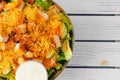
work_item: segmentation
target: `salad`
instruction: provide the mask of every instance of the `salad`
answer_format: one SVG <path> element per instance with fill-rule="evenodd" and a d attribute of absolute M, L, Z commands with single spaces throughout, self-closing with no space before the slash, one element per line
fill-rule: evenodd
<path fill-rule="evenodd" d="M 44 65 L 48 72 L 49 78 L 49 80 L 51 79 L 62 70 L 66 63 L 71 59 L 72 55 L 72 44 L 73 40 L 72 36 L 73 36 L 72 30 L 72 26 L 68 18 L 62 9 L 55 3 L 51 0 L 1 0 L 0 3 L 0 80 L 15 80 L 15 74 L 18 67 L 23 63 L 28 60 L 35 60 L 40 62 Z"/>

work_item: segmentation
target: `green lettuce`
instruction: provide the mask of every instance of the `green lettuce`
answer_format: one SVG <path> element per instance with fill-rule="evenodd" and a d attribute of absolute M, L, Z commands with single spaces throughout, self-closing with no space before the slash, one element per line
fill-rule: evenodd
<path fill-rule="evenodd" d="M 38 6 L 40 6 L 46 10 L 50 9 L 49 8 L 52 4 L 52 0 L 35 0 L 35 4 Z"/>
<path fill-rule="evenodd" d="M 60 13 L 59 16 L 61 17 L 62 21 L 66 26 L 68 30 L 68 32 L 72 30 L 72 25 L 71 25 L 69 20 L 67 16 L 63 13 Z"/>

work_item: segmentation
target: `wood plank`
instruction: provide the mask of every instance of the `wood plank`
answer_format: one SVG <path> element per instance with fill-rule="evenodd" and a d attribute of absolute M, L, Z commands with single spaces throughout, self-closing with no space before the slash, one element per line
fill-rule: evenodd
<path fill-rule="evenodd" d="M 57 2 L 67 13 L 74 14 L 119 14 L 120 12 L 120 0 L 78 0 L 72 1 L 74 0 L 55 0 L 55 2 Z"/>
<path fill-rule="evenodd" d="M 54 80 L 119 80 L 120 78 L 119 73 L 120 75 L 120 69 L 77 69 L 71 68 L 73 69 L 69 68 L 66 68 L 64 72 L 59 76 L 58 77 L 58 78 Z"/>
<path fill-rule="evenodd" d="M 75 30 L 75 40 L 120 40 L 120 16 L 70 16 L 70 18 L 73 24 L 73 26 Z"/>
<path fill-rule="evenodd" d="M 115 43 L 113 42 L 75 42 L 74 49 L 73 57 L 72 58 L 68 65 L 69 66 L 111 66 L 120 67 L 120 43 L 116 42 Z"/>

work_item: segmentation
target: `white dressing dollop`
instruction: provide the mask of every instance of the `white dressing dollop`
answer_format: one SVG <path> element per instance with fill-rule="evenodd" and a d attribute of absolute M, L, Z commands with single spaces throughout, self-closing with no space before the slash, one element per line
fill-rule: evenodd
<path fill-rule="evenodd" d="M 16 80 L 48 80 L 48 76 L 47 71 L 43 65 L 41 63 L 34 60 L 29 60 L 25 62 L 19 66 L 16 72 L 16 77 L 15 75 Z"/>

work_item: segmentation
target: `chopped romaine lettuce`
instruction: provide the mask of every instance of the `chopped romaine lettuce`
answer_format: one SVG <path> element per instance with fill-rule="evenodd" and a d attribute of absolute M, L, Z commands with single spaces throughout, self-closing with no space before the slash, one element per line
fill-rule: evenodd
<path fill-rule="evenodd" d="M 69 20 L 65 15 L 64 13 L 60 13 L 59 15 L 61 18 L 63 22 L 67 27 L 68 31 L 71 31 L 72 30 L 72 26 L 69 21 Z"/>
<path fill-rule="evenodd" d="M 68 40 L 64 41 L 64 43 L 62 45 L 62 51 L 64 52 L 65 58 L 66 60 L 70 60 L 72 56 L 72 52 L 69 44 L 69 40 Z"/>
<path fill-rule="evenodd" d="M 15 80 L 14 74 L 12 72 L 8 73 L 10 74 L 0 75 L 0 80 Z"/>
<path fill-rule="evenodd" d="M 52 0 L 35 0 L 35 4 L 38 6 L 40 6 L 46 10 L 48 10 L 52 3 Z"/>
<path fill-rule="evenodd" d="M 66 38 L 66 37 L 68 33 L 66 25 L 63 23 L 60 28 L 61 28 L 61 37 L 62 39 Z"/>
<path fill-rule="evenodd" d="M 58 62 L 56 66 L 56 69 L 59 70 L 61 69 L 62 65 L 62 64 Z"/>
<path fill-rule="evenodd" d="M 57 61 L 67 60 L 66 59 L 64 53 L 62 53 L 57 56 Z"/>
<path fill-rule="evenodd" d="M 52 77 L 51 76 L 54 72 L 55 70 L 52 68 L 48 70 L 48 75 L 49 73 L 48 77 Z"/>

